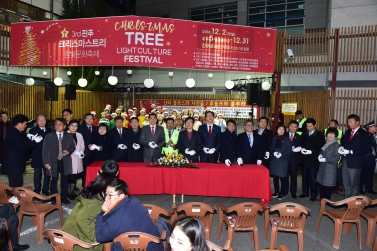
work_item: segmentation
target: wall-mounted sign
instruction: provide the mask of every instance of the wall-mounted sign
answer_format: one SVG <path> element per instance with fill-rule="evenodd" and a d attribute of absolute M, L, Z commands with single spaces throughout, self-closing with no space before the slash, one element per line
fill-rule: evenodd
<path fill-rule="evenodd" d="M 281 109 L 282 107 L 281 112 L 285 115 L 295 115 L 295 113 L 297 110 L 297 103 L 282 103 Z"/>

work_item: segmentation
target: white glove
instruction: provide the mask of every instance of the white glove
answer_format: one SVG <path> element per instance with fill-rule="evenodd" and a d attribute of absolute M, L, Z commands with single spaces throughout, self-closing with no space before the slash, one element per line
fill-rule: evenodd
<path fill-rule="evenodd" d="M 125 150 L 123 149 L 127 149 L 127 146 L 123 144 L 119 144 L 117 148 L 120 149 Z"/>
<path fill-rule="evenodd" d="M 227 159 L 226 158 L 225 163 L 227 166 L 231 166 L 231 163 L 229 159 Z"/>
<path fill-rule="evenodd" d="M 281 153 L 277 153 L 275 157 L 278 158 L 279 158 L 283 155 Z"/>
<path fill-rule="evenodd" d="M 33 140 L 35 136 L 32 134 L 28 133 L 27 135 L 27 139 L 28 138 L 31 140 Z"/>
<path fill-rule="evenodd" d="M 209 149 L 210 148 L 204 147 L 203 150 L 205 153 L 208 153 Z"/>
<path fill-rule="evenodd" d="M 269 159 L 270 154 L 271 153 L 267 152 L 266 151 L 264 159 Z"/>
<path fill-rule="evenodd" d="M 140 149 L 140 145 L 135 143 L 131 146 L 135 149 L 133 150 L 137 150 Z"/>
<path fill-rule="evenodd" d="M 261 165 L 262 164 L 262 160 L 257 160 L 257 165 Z"/>
<path fill-rule="evenodd" d="M 81 152 L 76 152 L 75 155 L 81 159 L 85 157 L 84 153 L 80 151 Z"/>
<path fill-rule="evenodd" d="M 100 150 L 100 147 L 94 144 L 93 143 L 90 149 L 91 150 Z"/>
<path fill-rule="evenodd" d="M 304 148 L 302 148 L 301 151 L 302 154 L 307 155 L 312 153 L 312 151 L 311 150 L 307 150 Z"/>
<path fill-rule="evenodd" d="M 346 149 L 345 150 L 343 146 L 338 149 L 338 153 L 343 154 L 341 155 L 346 155 L 350 153 L 350 151 Z"/>
<path fill-rule="evenodd" d="M 153 142 L 149 142 L 148 144 L 150 148 L 156 148 L 154 146 L 154 142 L 152 141 Z"/>
<path fill-rule="evenodd" d="M 238 158 L 237 161 L 238 165 L 243 165 L 243 161 L 242 158 Z"/>
<path fill-rule="evenodd" d="M 191 150 L 190 152 L 189 150 L 189 153 L 191 156 L 195 154 L 197 152 L 195 150 Z"/>
<path fill-rule="evenodd" d="M 279 152 L 274 152 L 274 156 L 277 157 L 278 153 Z"/>
<path fill-rule="evenodd" d="M 215 148 L 212 148 L 208 150 L 207 152 L 208 154 L 212 154 L 217 150 Z"/>
<path fill-rule="evenodd" d="M 320 161 L 318 162 L 326 162 L 326 159 L 322 157 L 322 158 L 317 159 Z"/>
<path fill-rule="evenodd" d="M 323 155 L 321 153 L 318 157 L 318 161 L 319 160 L 323 158 Z"/>
<path fill-rule="evenodd" d="M 308 155 L 313 153 L 312 152 L 311 150 L 306 150 L 306 154 Z"/>
<path fill-rule="evenodd" d="M 186 154 L 190 154 L 189 148 L 188 147 L 185 151 Z"/>
<path fill-rule="evenodd" d="M 302 148 L 300 147 L 295 147 L 297 148 L 293 147 L 292 150 L 294 152 L 300 152 Z"/>
<path fill-rule="evenodd" d="M 43 137 L 41 136 L 36 136 L 34 139 L 34 140 L 36 143 L 40 143 L 43 139 Z"/>

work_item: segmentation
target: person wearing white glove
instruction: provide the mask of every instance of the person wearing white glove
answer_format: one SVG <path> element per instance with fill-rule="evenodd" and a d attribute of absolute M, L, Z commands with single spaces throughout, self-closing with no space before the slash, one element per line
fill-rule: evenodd
<path fill-rule="evenodd" d="M 317 171 L 319 167 L 318 155 L 320 154 L 321 149 L 325 143 L 325 138 L 324 134 L 316 129 L 316 121 L 312 118 L 307 118 L 306 123 L 307 131 L 304 136 L 303 134 L 302 145 L 301 144 L 304 161 L 304 167 L 302 171 L 303 175 L 302 189 L 302 193 L 299 197 L 301 198 L 310 197 L 310 201 L 315 201 L 318 195 L 318 188 L 316 180 L 317 175 Z M 310 190 L 308 189 L 310 184 Z"/>
<path fill-rule="evenodd" d="M 271 166 L 270 165 L 270 157 L 269 155 L 267 159 L 265 156 L 266 156 L 265 152 L 270 152 L 271 148 L 271 145 L 273 137 L 273 132 L 267 128 L 269 119 L 267 117 L 261 116 L 263 117 L 258 118 L 258 122 L 257 124 L 258 128 L 254 130 L 254 132 L 259 134 L 260 135 L 261 149 L 263 155 L 262 158 L 257 158 L 261 160 L 262 160 L 262 164 L 267 167 Z"/>
<path fill-rule="evenodd" d="M 264 143 L 261 139 L 263 138 L 258 134 L 258 130 L 253 131 L 254 125 L 252 119 L 247 119 L 244 123 L 245 132 L 238 134 L 237 139 L 237 158 L 241 158 L 243 160 L 243 164 L 257 164 L 257 160 L 264 160 L 264 155 L 267 150 L 262 150 L 265 148 Z"/>
<path fill-rule="evenodd" d="M 126 134 L 127 130 L 123 126 L 124 119 L 120 116 L 117 116 L 113 119 L 115 127 L 111 129 L 108 133 L 112 141 L 111 158 L 117 162 L 124 162 L 128 161 L 128 148 L 126 144 L 126 138 L 127 138 Z"/>
<path fill-rule="evenodd" d="M 276 130 L 277 134 L 275 137 L 273 137 L 271 148 L 271 152 L 273 152 L 273 156 L 271 156 L 270 165 L 270 173 L 273 177 L 274 193 L 271 197 L 281 200 L 285 197 L 288 192 L 287 186 L 288 180 L 288 167 L 289 157 L 292 152 L 292 145 L 288 135 L 285 134 L 286 129 L 284 125 L 279 125 Z"/>
<path fill-rule="evenodd" d="M 126 129 L 125 143 L 127 147 L 128 151 L 128 162 L 143 162 L 143 156 L 144 148 L 140 142 L 141 129 L 139 127 L 139 119 L 136 117 L 131 117 L 130 119 L 130 123 L 131 129 Z"/>
<path fill-rule="evenodd" d="M 316 181 L 318 184 L 319 194 L 320 198 L 331 199 L 331 195 L 333 190 L 336 185 L 337 179 L 337 175 L 338 163 L 340 155 L 338 151 L 339 151 L 339 144 L 337 143 L 338 131 L 336 128 L 328 128 L 326 131 L 326 143 L 321 147 L 320 153 L 318 157 L 319 165 Z"/>
<path fill-rule="evenodd" d="M 226 163 L 225 161 L 229 159 L 230 163 L 235 163 L 237 158 L 237 135 L 235 131 L 236 127 L 236 123 L 234 120 L 230 119 L 226 121 L 226 126 L 225 131 L 220 134 L 220 157 L 219 159 L 221 163 Z"/>
<path fill-rule="evenodd" d="M 164 128 L 156 124 L 157 122 L 157 118 L 155 114 L 150 114 L 148 119 L 149 121 L 149 125 L 145 126 L 141 129 L 140 142 L 140 144 L 144 146 L 143 152 L 143 156 L 144 162 L 156 162 L 161 156 L 162 147 L 165 143 L 165 137 Z M 149 143 L 153 141 L 154 143 L 152 148 L 149 144 Z"/>
<path fill-rule="evenodd" d="M 198 131 L 200 134 L 201 138 L 201 142 L 203 146 L 204 147 L 210 149 L 206 151 L 204 149 L 200 154 L 200 160 L 201 162 L 210 163 L 217 163 L 219 154 L 218 150 L 220 147 L 220 141 L 221 128 L 213 123 L 214 121 L 214 113 L 211 111 L 206 111 L 205 115 L 207 123 L 200 126 L 199 127 Z"/>
<path fill-rule="evenodd" d="M 108 128 L 106 124 L 101 122 L 97 128 L 98 132 L 92 133 L 92 135 L 88 145 L 88 149 L 90 150 L 90 154 L 86 154 L 87 158 L 89 156 L 92 160 L 97 161 L 105 161 L 112 158 L 111 156 L 112 152 L 112 141 L 110 133 L 108 132 Z M 82 130 L 82 131 L 86 130 L 85 126 Z M 87 118 L 89 117 L 88 115 Z"/>
<path fill-rule="evenodd" d="M 197 131 L 193 130 L 194 119 L 191 117 L 189 117 L 185 119 L 185 130 L 184 130 L 179 133 L 178 140 L 176 147 L 180 153 L 183 153 L 186 158 L 191 162 L 199 162 L 199 155 L 203 150 L 204 146 L 202 145 L 200 133 Z"/>

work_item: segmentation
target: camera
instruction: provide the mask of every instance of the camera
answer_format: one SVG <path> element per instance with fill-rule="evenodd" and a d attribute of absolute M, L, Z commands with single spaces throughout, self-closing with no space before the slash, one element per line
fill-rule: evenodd
<path fill-rule="evenodd" d="M 294 58 L 294 54 L 292 50 L 293 49 L 287 49 L 287 54 L 289 58 Z"/>

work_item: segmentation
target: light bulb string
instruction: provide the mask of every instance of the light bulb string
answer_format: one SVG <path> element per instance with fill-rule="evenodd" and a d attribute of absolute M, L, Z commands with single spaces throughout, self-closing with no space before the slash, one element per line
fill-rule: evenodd
<path fill-rule="evenodd" d="M 150 80 L 150 66 L 149 68 L 149 75 L 148 76 Z"/>
<path fill-rule="evenodd" d="M 82 67 L 82 79 L 83 77 L 83 65 Z"/>

